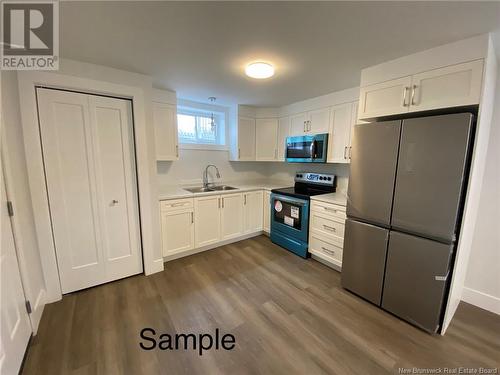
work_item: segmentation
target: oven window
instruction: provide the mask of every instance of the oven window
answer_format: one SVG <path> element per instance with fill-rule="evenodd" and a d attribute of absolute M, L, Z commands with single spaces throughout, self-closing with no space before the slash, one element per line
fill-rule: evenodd
<path fill-rule="evenodd" d="M 308 141 L 306 142 L 298 142 L 288 143 L 287 146 L 287 157 L 290 158 L 311 158 L 311 143 L 313 142 Z"/>
<path fill-rule="evenodd" d="M 273 219 L 274 221 L 296 229 L 300 231 L 301 230 L 302 206 L 300 205 L 291 203 L 287 201 L 283 201 L 278 198 L 274 200 L 272 209 L 273 211 Z"/>

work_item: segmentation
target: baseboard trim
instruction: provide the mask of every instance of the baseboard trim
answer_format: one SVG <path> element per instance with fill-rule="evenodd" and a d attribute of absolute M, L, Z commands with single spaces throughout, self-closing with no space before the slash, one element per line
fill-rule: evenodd
<path fill-rule="evenodd" d="M 469 288 L 465 287 L 464 286 L 461 299 L 466 302 L 496 314 L 500 315 L 500 298 Z"/>
<path fill-rule="evenodd" d="M 311 258 L 333 269 L 338 272 L 341 272 L 341 266 L 321 257 L 314 254 L 311 254 Z"/>
<path fill-rule="evenodd" d="M 258 231 L 256 232 L 248 233 L 244 235 L 236 237 L 198 248 L 193 249 L 184 251 L 166 256 L 163 257 L 163 261 L 166 262 L 170 261 L 195 254 L 209 250 L 243 240 L 261 235 L 266 233 L 262 231 Z"/>

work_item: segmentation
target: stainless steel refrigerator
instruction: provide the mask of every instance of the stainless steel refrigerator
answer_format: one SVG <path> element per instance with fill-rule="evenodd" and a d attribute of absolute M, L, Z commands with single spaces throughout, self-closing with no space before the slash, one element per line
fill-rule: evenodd
<path fill-rule="evenodd" d="M 474 127 L 474 116 L 469 113 L 453 114 L 356 125 L 354 129 L 349 185 L 341 283 L 343 287 L 401 318 L 430 332 L 439 332 L 442 317 L 443 305 L 446 297 L 465 193 L 469 159 Z"/>

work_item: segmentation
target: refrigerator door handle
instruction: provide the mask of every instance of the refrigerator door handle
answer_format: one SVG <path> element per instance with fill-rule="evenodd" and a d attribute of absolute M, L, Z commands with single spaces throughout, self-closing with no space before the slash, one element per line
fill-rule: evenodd
<path fill-rule="evenodd" d="M 449 269 L 445 276 L 440 276 L 436 275 L 435 278 L 436 281 L 447 281 L 449 274 Z"/>

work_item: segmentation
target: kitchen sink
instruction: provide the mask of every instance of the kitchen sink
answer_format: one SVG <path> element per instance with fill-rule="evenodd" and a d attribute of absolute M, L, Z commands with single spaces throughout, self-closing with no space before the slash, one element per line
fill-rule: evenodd
<path fill-rule="evenodd" d="M 201 187 L 185 188 L 184 190 L 188 191 L 192 193 L 198 193 L 209 192 L 220 191 L 235 190 L 239 189 L 234 187 L 226 185 L 217 185 L 219 186 Z"/>
<path fill-rule="evenodd" d="M 194 187 L 192 188 L 185 188 L 184 190 L 188 191 L 192 193 L 195 193 L 210 192 L 214 190 L 212 188 L 200 187 Z"/>
<path fill-rule="evenodd" d="M 219 191 L 231 190 L 235 190 L 239 189 L 231 186 L 225 185 L 219 185 L 217 186 L 213 186 L 208 189 L 211 189 L 213 191 Z"/>

